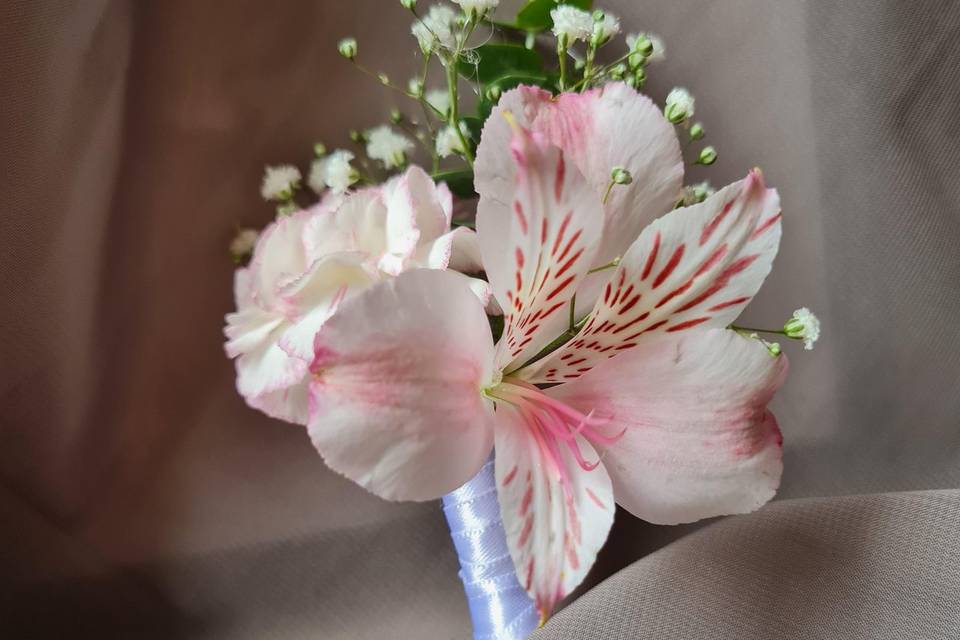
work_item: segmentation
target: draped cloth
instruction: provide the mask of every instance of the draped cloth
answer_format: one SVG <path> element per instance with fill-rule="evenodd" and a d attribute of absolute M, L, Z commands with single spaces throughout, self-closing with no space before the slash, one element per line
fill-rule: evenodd
<path fill-rule="evenodd" d="M 470 620 L 440 504 L 383 503 L 323 467 L 302 429 L 276 423 L 246 408 L 234 390 L 232 366 L 222 354 L 222 317 L 233 306 L 227 244 L 238 226 L 261 226 L 273 215 L 256 193 L 264 163 L 308 162 L 314 141 L 344 147 L 347 130 L 382 123 L 390 106 L 404 104 L 337 56 L 334 43 L 346 33 L 358 36 L 361 60 L 403 82 L 415 72 L 407 26 L 405 10 L 384 0 L 258 2 L 8 0 L 0 5 L 0 324 L 0 630 L 14 638 L 468 638 Z M 682 527 L 655 527 L 619 512 L 608 544 L 583 588 L 536 636 L 546 638 L 956 638 L 960 632 L 960 551 L 956 525 L 960 511 L 960 172 L 960 4 L 946 0 L 647 2 L 603 1 L 631 29 L 658 32 L 667 44 L 667 61 L 650 67 L 648 93 L 660 101 L 674 84 L 689 88 L 720 160 L 715 167 L 691 171 L 690 183 L 709 177 L 718 187 L 759 166 L 784 203 L 784 243 L 773 273 L 743 319 L 748 326 L 778 325 L 800 303 L 821 315 L 825 336 L 812 354 L 791 349 L 792 376 L 773 404 L 785 437 L 785 476 L 776 502 L 756 514 Z"/>

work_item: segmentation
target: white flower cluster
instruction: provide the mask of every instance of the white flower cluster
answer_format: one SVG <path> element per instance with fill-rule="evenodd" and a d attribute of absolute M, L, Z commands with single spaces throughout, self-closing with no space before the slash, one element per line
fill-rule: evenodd
<path fill-rule="evenodd" d="M 465 14 L 470 17 L 479 16 L 484 16 L 498 6 L 500 0 L 451 0 L 456 4 L 460 5 Z"/>
<path fill-rule="evenodd" d="M 302 177 L 300 170 L 293 165 L 267 166 L 266 167 L 260 190 L 261 196 L 268 201 L 281 201 L 290 199 L 294 191 L 299 188 Z"/>
<path fill-rule="evenodd" d="M 685 121 L 694 115 L 695 103 L 695 98 L 684 88 L 678 87 L 671 90 L 666 99 L 664 114 L 670 122 L 676 124 Z"/>
<path fill-rule="evenodd" d="M 603 13 L 602 19 L 595 21 L 593 28 L 593 37 L 599 45 L 607 42 L 620 33 L 621 27 L 619 18 L 609 13 Z"/>
<path fill-rule="evenodd" d="M 559 38 L 566 39 L 567 44 L 571 44 L 576 41 L 589 41 L 593 34 L 594 28 L 594 21 L 591 14 L 576 7 L 568 5 L 561 5 L 551 10 L 550 14 L 553 21 L 553 33 Z"/>
<path fill-rule="evenodd" d="M 437 90 L 429 90 L 425 95 L 425 101 L 442 114 L 448 114 L 451 105 L 449 92 L 446 90 Z"/>
<path fill-rule="evenodd" d="M 381 161 L 387 169 L 402 167 L 406 162 L 406 154 L 414 149 L 414 143 L 407 137 L 396 132 L 387 125 L 382 125 L 366 132 L 367 142 L 366 152 L 371 159 Z"/>
<path fill-rule="evenodd" d="M 820 334 L 820 321 L 809 309 L 804 307 L 796 310 L 784 326 L 784 332 L 789 337 L 795 339 L 803 340 L 805 350 L 812 350 L 814 345 L 819 338 Z"/>
<path fill-rule="evenodd" d="M 716 191 L 708 181 L 704 181 L 697 184 L 685 187 L 683 201 L 684 206 L 688 206 L 702 202 Z"/>
<path fill-rule="evenodd" d="M 450 49 L 454 48 L 456 44 L 456 38 L 454 32 L 456 20 L 456 12 L 447 5 L 434 4 L 422 19 L 416 19 L 411 28 L 411 32 L 417 39 L 421 50 L 425 53 L 433 52 L 439 47 Z"/>
<path fill-rule="evenodd" d="M 464 152 L 464 148 L 460 138 L 453 126 L 449 125 L 438 133 L 436 141 L 436 152 L 441 158 L 445 158 L 455 154 Z M 460 131 L 466 137 L 469 131 L 465 124 L 460 122 Z"/>
<path fill-rule="evenodd" d="M 626 37 L 626 42 L 630 51 L 634 51 L 637 43 L 643 36 L 651 43 L 652 47 L 651 53 L 646 56 L 646 61 L 655 62 L 664 60 L 666 56 L 664 42 L 658 35 L 651 33 L 641 33 L 639 34 L 631 34 Z"/>
<path fill-rule="evenodd" d="M 308 185 L 315 193 L 319 194 L 328 187 L 334 194 L 341 194 L 347 191 L 359 178 L 359 174 L 350 164 L 355 157 L 352 152 L 345 150 L 337 150 L 328 155 L 313 161 L 308 179 Z"/>

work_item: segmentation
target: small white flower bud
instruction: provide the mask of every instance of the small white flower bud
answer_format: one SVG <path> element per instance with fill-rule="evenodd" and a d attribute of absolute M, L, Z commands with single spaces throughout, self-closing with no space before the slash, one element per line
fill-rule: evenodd
<path fill-rule="evenodd" d="M 498 6 L 500 0 L 451 0 L 456 4 L 460 5 L 465 15 L 472 19 L 477 18 L 482 18 Z"/>
<path fill-rule="evenodd" d="M 498 86 L 495 85 L 488 88 L 486 92 L 486 97 L 490 102 L 494 103 L 498 102 L 502 94 L 502 89 Z"/>
<path fill-rule="evenodd" d="M 416 97 L 420 97 L 423 96 L 424 88 L 423 83 L 417 78 L 412 78 L 408 83 L 408 90 L 410 94 Z"/>
<path fill-rule="evenodd" d="M 381 161 L 387 169 L 402 167 L 407 161 L 406 154 L 414 149 L 414 144 L 409 138 L 395 132 L 389 126 L 383 125 L 366 132 L 367 145 L 366 150 L 368 156 L 372 159 Z"/>
<path fill-rule="evenodd" d="M 392 124 L 398 124 L 404 121 L 404 114 L 395 108 L 390 111 L 389 118 Z"/>
<path fill-rule="evenodd" d="M 266 201 L 288 202 L 293 196 L 293 192 L 299 188 L 302 177 L 301 172 L 295 166 L 289 165 L 266 166 L 261 188 L 261 195 Z"/>
<path fill-rule="evenodd" d="M 314 144 L 313 150 L 315 157 L 320 158 L 327 154 L 327 150 L 324 144 L 319 142 Z"/>
<path fill-rule="evenodd" d="M 705 129 L 702 123 L 696 121 L 691 127 L 689 131 L 689 136 L 691 140 L 697 140 L 702 139 L 705 135 Z"/>
<path fill-rule="evenodd" d="M 565 46 L 579 40 L 584 42 L 589 41 L 593 34 L 594 22 L 591 14 L 571 5 L 560 5 L 550 11 L 553 22 L 553 33 L 562 41 Z"/>
<path fill-rule="evenodd" d="M 678 124 L 692 117 L 694 113 L 695 101 L 692 95 L 685 88 L 677 87 L 670 92 L 667 97 L 664 112 L 665 117 L 673 124 Z"/>
<path fill-rule="evenodd" d="M 229 252 L 235 263 L 242 264 L 248 260 L 252 254 L 259 236 L 258 230 L 249 228 L 245 228 L 239 230 L 231 242 L 229 248 Z"/>
<path fill-rule="evenodd" d="M 591 44 L 594 46 L 602 46 L 608 42 L 620 32 L 620 21 L 616 16 L 598 10 L 593 14 L 594 22 Z"/>
<path fill-rule="evenodd" d="M 784 330 L 786 336 L 792 339 L 803 340 L 805 350 L 812 350 L 814 345 L 819 338 L 820 334 L 820 321 L 808 308 L 800 308 L 794 312 L 790 320 L 785 323 Z"/>
<path fill-rule="evenodd" d="M 464 154 L 464 149 L 460 137 L 452 126 L 448 125 L 437 134 L 436 145 L 436 151 L 438 156 L 442 158 L 448 157 L 454 154 Z M 469 135 L 469 129 L 462 121 L 459 126 L 461 132 L 465 138 Z"/>
<path fill-rule="evenodd" d="M 425 96 L 425 101 L 440 113 L 446 116 L 449 112 L 451 104 L 450 99 L 450 93 L 446 90 L 436 90 L 428 91 Z"/>
<path fill-rule="evenodd" d="M 422 51 L 426 54 L 431 53 L 440 48 L 452 49 L 456 44 L 456 37 L 454 31 L 456 25 L 457 15 L 455 11 L 447 5 L 439 4 L 434 4 L 422 19 L 418 19 L 411 25 L 411 33 L 415 36 Z"/>
<path fill-rule="evenodd" d="M 715 190 L 707 180 L 706 181 L 690 186 L 684 188 L 683 206 L 688 206 L 702 202 L 709 196 L 714 194 Z"/>
<path fill-rule="evenodd" d="M 713 146 L 706 146 L 700 153 L 697 162 L 697 164 L 708 166 L 713 164 L 717 161 L 718 154 Z"/>
<path fill-rule="evenodd" d="M 353 60 L 357 56 L 358 50 L 358 45 L 355 38 L 349 37 L 341 40 L 338 44 L 338 50 L 341 56 L 349 60 Z"/>
<path fill-rule="evenodd" d="M 611 180 L 614 184 L 623 185 L 627 185 L 633 182 L 632 174 L 624 168 L 618 166 L 613 169 L 611 173 Z"/>
<path fill-rule="evenodd" d="M 411 11 L 415 9 L 418 0 L 400 0 L 401 6 L 406 9 Z"/>

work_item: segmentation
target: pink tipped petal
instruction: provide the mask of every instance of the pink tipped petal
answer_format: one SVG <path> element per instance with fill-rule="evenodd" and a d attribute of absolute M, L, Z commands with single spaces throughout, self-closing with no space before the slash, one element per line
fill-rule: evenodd
<path fill-rule="evenodd" d="M 312 214 L 304 226 L 304 242 L 309 263 L 334 253 L 348 251 L 360 252 L 372 257 L 379 257 L 386 249 L 386 239 L 385 232 L 387 213 L 380 188 L 366 188 L 345 197 L 337 209 L 332 209 L 319 205 L 311 210 Z"/>
<path fill-rule="evenodd" d="M 674 524 L 727 514 L 753 512 L 773 497 L 779 484 L 782 468 L 780 431 L 766 406 L 788 373 L 786 357 L 771 357 L 763 344 L 726 330 L 715 329 L 651 337 L 620 357 L 610 360 L 573 382 L 549 389 L 550 395 L 582 411 L 595 410 L 611 416 L 610 427 L 626 431 L 613 444 L 598 446 L 613 481 L 617 502 L 638 517 L 659 524 Z"/>
<path fill-rule="evenodd" d="M 759 289 L 770 270 L 779 246 L 781 233 L 779 197 L 775 190 L 766 188 L 759 171 L 754 170 L 746 178 L 719 191 L 702 203 L 673 211 L 650 225 L 630 248 L 604 287 L 596 307 L 577 336 L 569 343 L 540 364 L 538 369 L 525 372 L 529 379 L 544 383 L 569 380 L 586 370 L 637 345 L 642 338 L 654 333 L 677 333 L 696 328 L 726 327 L 734 320 Z"/>
<path fill-rule="evenodd" d="M 480 248 L 494 294 L 505 313 L 505 329 L 498 347 L 497 364 L 508 369 L 518 367 L 567 329 L 569 302 L 591 265 L 600 235 L 600 199 L 589 187 L 575 166 L 568 164 L 560 149 L 518 126 L 510 152 L 518 168 L 515 175 L 516 183 L 507 204 L 488 198 L 480 198 L 477 220 Z"/>
<path fill-rule="evenodd" d="M 270 417 L 295 424 L 306 425 L 308 420 L 308 384 L 305 379 L 293 386 L 254 397 L 246 398 L 248 405 L 253 408 L 259 410 Z"/>
<path fill-rule="evenodd" d="M 278 284 L 290 281 L 301 275 L 308 266 L 308 259 L 304 242 L 304 231 L 312 216 L 311 212 L 303 210 L 288 216 L 282 216 L 275 222 L 267 226 L 261 233 L 249 268 L 251 279 L 252 295 L 255 302 L 264 309 L 273 309 L 278 302 Z"/>
<path fill-rule="evenodd" d="M 278 345 L 290 355 L 308 361 L 312 360 L 315 335 L 322 325 L 346 298 L 374 283 L 374 279 L 363 266 L 364 255 L 357 253 L 339 253 L 317 260 L 306 273 L 283 289 L 282 294 L 290 316 L 291 325 L 283 334 Z"/>
<path fill-rule="evenodd" d="M 432 500 L 462 485 L 481 468 L 492 447 L 492 408 L 480 392 L 492 380 L 494 351 L 487 319 L 465 276 L 451 271 L 415 270 L 379 284 L 345 302 L 317 333 L 310 391 L 310 417 L 308 429 L 314 444 L 329 466 L 381 497 L 394 500 Z"/>
<path fill-rule="evenodd" d="M 291 357 L 277 344 L 283 327 L 281 326 L 266 336 L 262 343 L 255 348 L 242 352 L 236 360 L 237 380 L 238 393 L 248 400 L 276 391 L 285 389 L 299 382 L 307 372 L 308 365 L 306 361 Z"/>
<path fill-rule="evenodd" d="M 448 230 L 449 218 L 446 194 L 440 192 L 431 178 L 420 167 L 412 166 L 402 175 L 383 186 L 384 198 L 387 208 L 386 230 L 387 234 L 387 248 L 389 252 L 404 257 L 411 257 L 419 244 L 432 242 Z"/>
<path fill-rule="evenodd" d="M 583 93 L 565 93 L 554 99 L 549 92 L 530 87 L 521 87 L 504 94 L 485 125 L 476 160 L 476 187 L 482 198 L 490 198 L 509 205 L 514 170 L 507 152 L 512 133 L 500 115 L 504 110 L 514 113 L 519 123 L 545 135 L 550 142 L 562 148 L 600 197 L 605 193 L 614 167 L 623 167 L 634 177 L 631 184 L 614 187 L 604 208 L 605 219 L 602 244 L 596 255 L 596 264 L 604 264 L 623 254 L 645 226 L 671 209 L 682 188 L 683 162 L 674 128 L 650 99 L 621 83 L 615 83 Z M 586 304 L 587 311 L 593 299 L 585 292 L 578 296 L 578 308 Z"/>
<path fill-rule="evenodd" d="M 496 450 L 495 468 L 498 496 L 509 548 L 520 583 L 532 597 L 543 615 L 548 615 L 560 600 L 580 584 L 592 566 L 612 524 L 615 510 L 610 478 L 602 464 L 587 472 L 578 462 L 574 450 L 591 463 L 597 463 L 598 455 L 587 441 L 578 436 L 574 448 L 555 438 L 510 404 L 497 403 L 495 432 Z"/>

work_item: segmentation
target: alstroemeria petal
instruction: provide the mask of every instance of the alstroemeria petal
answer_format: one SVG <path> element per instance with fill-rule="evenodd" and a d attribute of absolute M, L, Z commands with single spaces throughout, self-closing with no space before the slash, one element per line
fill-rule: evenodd
<path fill-rule="evenodd" d="M 610 427 L 627 430 L 615 443 L 601 448 L 602 457 L 613 480 L 617 502 L 638 517 L 659 524 L 676 524 L 720 515 L 749 512 L 760 507 L 774 496 L 781 476 L 781 437 L 775 418 L 765 407 L 785 378 L 788 364 L 785 356 L 771 357 L 764 345 L 728 330 L 715 329 L 651 337 L 621 356 L 608 361 L 573 382 L 549 389 L 550 395 L 581 411 L 593 411 L 611 417 Z"/>
<path fill-rule="evenodd" d="M 602 463 L 590 471 L 581 468 L 565 442 L 548 439 L 513 406 L 501 402 L 497 405 L 495 435 L 495 470 L 499 502 L 509 549 L 521 584 L 533 598 L 541 614 L 549 614 L 558 602 L 584 579 L 606 539 L 614 518 L 615 508 L 610 478 Z M 597 453 L 586 440 L 577 436 L 577 445 L 584 458 L 591 463 L 598 459 Z"/>
<path fill-rule="evenodd" d="M 612 170 L 617 166 L 628 170 L 633 178 L 632 184 L 614 186 L 604 207 L 605 222 L 602 242 L 596 256 L 596 264 L 604 264 L 622 255 L 647 224 L 670 210 L 681 192 L 683 177 L 683 162 L 674 128 L 650 99 L 621 83 L 611 83 L 602 88 L 580 93 L 564 93 L 555 98 L 548 92 L 534 87 L 523 87 L 504 93 L 485 126 L 476 161 L 476 187 L 481 196 L 509 204 L 515 170 L 507 153 L 512 131 L 500 115 L 504 110 L 514 113 L 519 123 L 536 132 L 544 133 L 549 141 L 562 148 L 572 162 L 577 165 L 597 194 L 602 197 L 610 183 Z"/>
<path fill-rule="evenodd" d="M 329 466 L 381 497 L 397 500 L 433 500 L 462 485 L 481 468 L 492 447 L 492 408 L 480 391 L 492 381 L 494 351 L 488 321 L 465 276 L 452 271 L 414 270 L 378 284 L 345 302 L 317 333 L 310 391 L 311 413 L 308 428 L 312 441 Z"/>
<path fill-rule="evenodd" d="M 775 190 L 766 188 L 759 171 L 754 170 L 746 178 L 719 191 L 702 203 L 673 211 L 650 225 L 630 248 L 604 289 L 596 308 L 576 338 L 526 374 L 529 379 L 541 382 L 556 382 L 571 379 L 610 357 L 617 356 L 637 345 L 641 337 L 656 333 L 674 333 L 694 328 L 726 327 L 734 320 L 759 289 L 770 270 L 779 246 L 781 232 L 779 198 Z"/>
<path fill-rule="evenodd" d="M 364 267 L 364 254 L 353 252 L 332 254 L 316 261 L 305 274 L 282 289 L 281 293 L 291 318 L 291 325 L 283 334 L 278 345 L 290 355 L 308 361 L 312 360 L 314 353 L 314 337 L 321 326 L 337 309 L 341 302 L 374 283 L 374 278 Z"/>
<path fill-rule="evenodd" d="M 506 316 L 503 336 L 498 345 L 497 365 L 508 370 L 523 363 L 563 332 L 568 326 L 568 309 L 570 300 L 589 269 L 600 238 L 600 197 L 594 193 L 575 166 L 568 164 L 562 150 L 517 125 L 511 152 L 517 166 L 516 183 L 507 206 L 492 198 L 481 198 L 478 208 L 477 221 L 481 254 L 494 293 Z"/>

